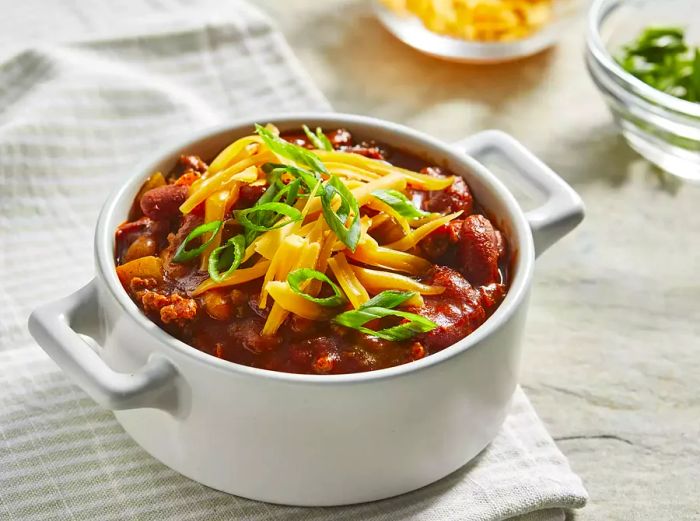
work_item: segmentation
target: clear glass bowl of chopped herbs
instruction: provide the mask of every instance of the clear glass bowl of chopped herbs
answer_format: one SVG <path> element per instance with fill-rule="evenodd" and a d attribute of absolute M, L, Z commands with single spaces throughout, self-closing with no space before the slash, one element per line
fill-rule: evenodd
<path fill-rule="evenodd" d="M 606 100 L 616 121 L 630 146 L 661 168 L 677 176 L 700 182 L 700 17 L 698 0 L 594 0 L 589 13 L 586 60 L 590 74 Z"/>

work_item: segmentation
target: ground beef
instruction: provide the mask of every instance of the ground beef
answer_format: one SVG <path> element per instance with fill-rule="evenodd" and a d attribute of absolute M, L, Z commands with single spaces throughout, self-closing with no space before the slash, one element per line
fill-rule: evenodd
<path fill-rule="evenodd" d="M 181 155 L 174 166 L 171 170 L 168 176 L 170 178 L 179 178 L 184 174 L 188 172 L 205 173 L 208 167 L 206 163 L 198 156 L 194 155 Z"/>
<path fill-rule="evenodd" d="M 147 289 L 142 292 L 141 296 L 141 300 L 143 307 L 146 312 L 157 313 L 161 320 L 164 324 L 175 323 L 182 326 L 186 321 L 193 319 L 197 315 L 198 306 L 194 299 L 186 298 L 177 294 L 165 295 Z"/>

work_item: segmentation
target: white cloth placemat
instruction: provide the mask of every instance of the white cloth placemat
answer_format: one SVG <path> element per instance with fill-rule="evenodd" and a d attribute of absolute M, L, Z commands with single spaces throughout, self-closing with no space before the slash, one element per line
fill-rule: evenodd
<path fill-rule="evenodd" d="M 255 113 L 330 108 L 324 98 L 309 82 L 281 36 L 254 7 L 234 1 L 134 0 L 127 2 L 56 0 L 51 3 L 25 0 L 0 20 L 0 276 L 0 519 L 63 520 L 187 520 L 272 519 L 322 521 L 333 519 L 374 520 L 498 520 L 514 518 L 531 521 L 564 520 L 564 509 L 583 507 L 587 497 L 583 486 L 542 425 L 522 391 L 516 392 L 511 413 L 498 437 L 473 463 L 439 482 L 414 493 L 381 502 L 342 508 L 297 508 L 268 505 L 223 494 L 190 481 L 154 460 L 129 439 L 110 413 L 97 407 L 81 390 L 68 381 L 27 335 L 26 317 L 38 303 L 60 297 L 86 283 L 92 276 L 92 233 L 98 211 L 107 193 L 123 179 L 137 161 L 158 145 L 201 128 Z M 27 45 L 26 26 L 34 19 L 33 48 Z"/>

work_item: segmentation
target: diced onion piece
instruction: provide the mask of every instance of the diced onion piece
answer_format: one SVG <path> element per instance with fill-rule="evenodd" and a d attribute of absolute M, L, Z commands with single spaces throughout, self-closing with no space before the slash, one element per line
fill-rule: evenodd
<path fill-rule="evenodd" d="M 145 256 L 138 258 L 116 267 L 116 272 L 123 285 L 127 286 L 134 277 L 145 278 L 153 278 L 161 282 L 163 277 L 162 261 L 159 257 L 151 256 Z"/>
<path fill-rule="evenodd" d="M 211 289 L 238 285 L 264 276 L 271 262 L 267 260 L 260 260 L 257 264 L 248 268 L 240 268 L 233 272 L 230 277 L 220 282 L 215 282 L 209 279 L 200 284 L 192 293 L 193 296 L 197 296 Z"/>
<path fill-rule="evenodd" d="M 268 283 L 268 291 L 271 297 L 275 300 L 275 304 L 287 312 L 293 313 L 307 319 L 314 320 L 327 320 L 338 311 L 324 307 L 297 294 L 290 288 L 288 282 L 276 281 Z"/>
<path fill-rule="evenodd" d="M 435 191 L 436 190 L 443 190 L 451 186 L 454 177 L 435 177 L 415 172 L 391 165 L 386 162 L 365 157 L 361 155 L 347 152 L 335 151 L 317 151 L 317 155 L 325 162 L 335 162 L 344 163 L 360 167 L 375 173 L 386 176 L 386 175 L 397 174 L 404 176 L 409 185 L 418 189 Z"/>
<path fill-rule="evenodd" d="M 339 253 L 327 261 L 339 284 L 355 309 L 359 308 L 362 304 L 369 300 L 369 294 L 363 285 L 358 279 L 343 253 Z"/>
<path fill-rule="evenodd" d="M 373 293 L 377 293 L 386 290 L 414 291 L 424 295 L 436 295 L 444 292 L 445 288 L 441 286 L 433 286 L 424 284 L 406 276 L 395 273 L 364 268 L 357 266 L 351 265 L 351 268 L 362 285 L 369 291 Z"/>
<path fill-rule="evenodd" d="M 235 202 L 238 198 L 239 192 L 239 185 L 236 181 L 232 185 L 230 190 L 223 190 L 216 192 L 207 198 L 205 202 L 205 223 L 216 221 L 223 221 L 227 211 Z M 200 269 L 207 272 L 209 257 L 212 251 L 221 245 L 222 226 L 216 234 L 213 240 L 205 250 L 201 253 Z M 202 234 L 202 244 L 210 239 L 210 233 Z"/>
<path fill-rule="evenodd" d="M 250 135 L 237 140 L 228 146 L 216 156 L 216 157 L 210 164 L 203 178 L 207 178 L 230 166 L 236 161 L 242 159 L 243 154 L 248 146 L 254 143 L 261 143 L 262 141 L 260 137 L 256 135 Z"/>
<path fill-rule="evenodd" d="M 358 246 L 355 252 L 346 252 L 348 257 L 364 264 L 375 266 L 391 270 L 404 272 L 413 275 L 419 275 L 425 273 L 432 265 L 432 263 L 421 257 L 404 252 L 376 245 L 376 243 L 369 236 L 366 240 L 361 242 Z"/>
<path fill-rule="evenodd" d="M 387 248 L 402 251 L 404 251 L 414 247 L 423 239 L 438 228 L 454 219 L 464 212 L 460 211 L 442 217 L 429 222 L 421 226 L 399 240 L 384 246 Z"/>

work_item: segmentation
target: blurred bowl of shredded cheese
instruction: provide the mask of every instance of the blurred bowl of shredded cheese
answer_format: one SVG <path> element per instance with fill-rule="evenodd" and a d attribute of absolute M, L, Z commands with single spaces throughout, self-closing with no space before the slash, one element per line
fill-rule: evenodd
<path fill-rule="evenodd" d="M 427 54 L 450 60 L 475 63 L 480 62 L 492 63 L 512 60 L 532 55 L 552 46 L 561 32 L 562 25 L 572 12 L 575 0 L 375 0 L 373 4 L 377 16 L 390 32 L 405 43 Z"/>

